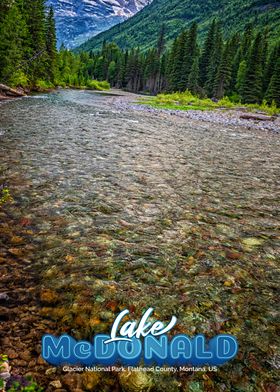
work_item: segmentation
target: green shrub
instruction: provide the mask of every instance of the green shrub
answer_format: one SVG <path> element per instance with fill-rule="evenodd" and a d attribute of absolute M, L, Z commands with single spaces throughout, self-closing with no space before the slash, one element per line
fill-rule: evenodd
<path fill-rule="evenodd" d="M 219 99 L 218 106 L 221 107 L 232 108 L 236 105 L 227 97 L 222 98 L 220 101 Z"/>
<path fill-rule="evenodd" d="M 48 90 L 54 88 L 54 85 L 50 82 L 43 80 L 37 80 L 35 84 L 35 87 L 40 90 L 45 91 L 43 90 Z"/>
<path fill-rule="evenodd" d="M 110 89 L 110 84 L 106 81 L 89 80 L 87 83 L 87 88 L 93 90 L 97 90 L 99 91 L 106 90 Z"/>
<path fill-rule="evenodd" d="M 239 94 L 235 93 L 233 93 L 229 98 L 231 102 L 232 102 L 236 104 L 241 104 L 241 98 Z"/>
<path fill-rule="evenodd" d="M 29 81 L 27 77 L 23 72 L 19 70 L 20 71 L 16 71 L 12 76 L 9 81 L 9 84 L 13 87 L 28 87 L 29 83 Z"/>
<path fill-rule="evenodd" d="M 109 90 L 110 88 L 110 83 L 107 81 L 101 81 L 100 83 L 99 81 L 99 86 L 104 90 Z"/>
<path fill-rule="evenodd" d="M 177 110 L 212 110 L 218 108 L 227 108 L 232 109 L 240 107 L 240 98 L 238 94 L 235 94 L 230 97 L 225 97 L 217 102 L 213 102 L 210 98 L 200 98 L 193 95 L 190 91 L 186 90 L 185 92 L 179 92 L 168 94 L 159 94 L 155 97 L 150 97 L 150 99 L 146 101 L 144 100 L 140 100 L 139 103 L 150 105 L 154 107 L 166 109 Z M 244 105 L 248 110 L 253 111 L 262 111 L 270 115 L 275 115 L 280 113 L 280 109 L 277 107 L 274 101 L 270 106 L 265 100 L 261 105 L 255 104 L 250 104 Z"/>

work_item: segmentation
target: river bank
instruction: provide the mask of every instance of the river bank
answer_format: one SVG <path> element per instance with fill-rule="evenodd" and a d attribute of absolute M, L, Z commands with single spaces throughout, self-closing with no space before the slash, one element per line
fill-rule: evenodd
<path fill-rule="evenodd" d="M 267 116 L 266 113 L 260 112 L 252 113 L 244 108 L 236 109 L 227 109 L 223 108 L 212 110 L 176 110 L 156 108 L 144 103 L 146 96 L 138 94 L 126 92 L 122 90 L 114 89 L 100 91 L 87 89 L 76 88 L 76 90 L 85 91 L 91 91 L 98 94 L 114 98 L 112 102 L 116 109 L 141 111 L 156 115 L 161 115 L 174 116 L 194 121 L 210 123 L 214 125 L 230 126 L 238 128 L 244 128 L 248 130 L 257 129 L 255 130 L 270 131 L 280 133 L 280 116 Z M 5 95 L 2 91 L 1 95 L 1 84 L 0 86 L 0 102 L 5 101 L 29 95 L 30 91 L 19 89 L 13 90 L 15 94 L 9 93 L 11 94 Z M 50 93 L 55 90 L 50 90 L 33 91 L 36 93 Z"/>
<path fill-rule="evenodd" d="M 270 131 L 280 133 L 280 116 L 268 116 L 264 113 L 251 113 L 244 109 L 225 109 L 223 108 L 211 110 L 176 110 L 156 108 L 144 103 L 145 101 L 141 95 L 127 94 L 118 98 L 115 102 L 116 107 L 122 110 L 133 110 L 140 111 L 156 115 L 161 115 L 173 116 L 194 121 L 210 123 L 214 125 L 221 125 L 226 127 L 228 126 L 250 130 L 257 129 L 255 130 Z M 250 119 L 243 118 L 251 116 Z"/>

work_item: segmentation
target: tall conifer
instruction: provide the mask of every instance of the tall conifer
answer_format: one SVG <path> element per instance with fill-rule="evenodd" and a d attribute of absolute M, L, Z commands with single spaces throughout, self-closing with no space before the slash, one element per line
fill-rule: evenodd
<path fill-rule="evenodd" d="M 260 103 L 262 96 L 262 78 L 263 74 L 262 69 L 262 62 L 263 46 L 262 37 L 261 33 L 258 33 L 254 41 L 248 57 L 247 66 L 245 73 L 243 86 L 241 94 L 243 102 L 250 103 Z"/>
<path fill-rule="evenodd" d="M 46 48 L 48 59 L 47 58 L 48 68 L 48 74 L 49 80 L 53 83 L 55 80 L 57 69 L 57 59 L 56 38 L 56 34 L 54 16 L 54 12 L 53 7 L 51 7 L 47 16 L 46 25 Z"/>
<path fill-rule="evenodd" d="M 212 24 L 210 26 L 204 45 L 202 52 L 202 55 L 200 61 L 200 82 L 202 87 L 204 86 L 207 80 L 208 75 L 208 71 L 214 47 L 215 42 L 216 26 L 216 20 L 213 20 Z"/>

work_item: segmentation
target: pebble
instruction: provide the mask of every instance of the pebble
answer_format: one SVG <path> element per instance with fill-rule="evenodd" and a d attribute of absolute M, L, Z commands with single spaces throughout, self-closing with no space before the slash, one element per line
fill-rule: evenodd
<path fill-rule="evenodd" d="M 50 383 L 49 385 L 57 389 L 58 389 L 62 388 L 62 384 L 61 384 L 60 380 L 55 380 L 51 382 Z"/>
<path fill-rule="evenodd" d="M 6 355 L 7 355 L 9 359 L 15 359 L 19 357 L 18 353 L 13 350 L 9 349 L 7 350 L 6 351 Z"/>
<path fill-rule="evenodd" d="M 57 368 L 53 367 L 48 369 L 47 369 L 45 373 L 47 375 L 55 374 L 57 372 Z"/>

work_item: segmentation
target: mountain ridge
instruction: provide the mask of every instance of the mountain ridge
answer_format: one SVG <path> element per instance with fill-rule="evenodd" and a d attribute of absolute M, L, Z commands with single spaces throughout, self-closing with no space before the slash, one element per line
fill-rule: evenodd
<path fill-rule="evenodd" d="M 93 36 L 111 27 L 116 24 L 121 22 L 132 16 L 139 11 L 152 0 L 47 0 L 46 3 L 47 7 L 53 6 L 55 12 L 55 16 L 57 29 L 58 46 L 64 43 L 67 48 L 72 48 L 82 43 Z"/>
<path fill-rule="evenodd" d="M 111 28 L 89 40 L 79 47 L 78 51 L 83 50 L 87 51 L 99 49 L 104 41 L 110 42 L 114 41 L 120 47 L 124 49 L 129 49 L 133 47 L 139 47 L 144 50 L 156 44 L 161 25 L 165 25 L 167 43 L 170 43 L 179 33 L 183 29 L 189 27 L 191 23 L 195 21 L 199 24 L 199 36 L 203 37 L 213 18 L 220 20 L 226 36 L 238 31 L 242 31 L 247 24 L 251 23 L 261 29 L 267 27 L 270 29 L 270 35 L 272 40 L 276 40 L 279 35 L 280 27 L 280 1 L 274 0 L 270 1 L 266 0 L 247 0 L 243 1 L 239 0 L 230 1 L 224 0 L 217 1 L 209 0 L 205 0 L 202 7 L 200 0 L 154 0 L 154 1 L 128 20 Z"/>

